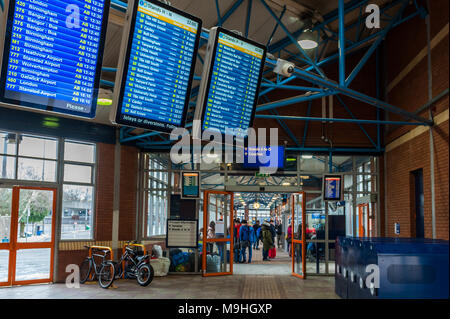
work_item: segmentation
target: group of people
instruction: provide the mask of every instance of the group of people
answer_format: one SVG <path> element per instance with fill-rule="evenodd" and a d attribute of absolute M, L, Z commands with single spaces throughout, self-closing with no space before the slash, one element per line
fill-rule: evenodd
<path fill-rule="evenodd" d="M 239 218 L 234 221 L 234 263 L 251 263 L 252 259 L 252 249 L 259 250 L 260 241 L 262 244 L 262 249 L 263 261 L 270 261 L 269 252 L 271 249 L 275 249 L 275 244 L 276 242 L 279 248 L 282 244 L 282 225 L 280 224 L 275 225 L 274 220 L 266 220 L 260 225 L 259 219 L 251 226 L 245 219 L 241 222 Z M 248 251 L 248 262 L 247 259 L 247 249 Z"/>

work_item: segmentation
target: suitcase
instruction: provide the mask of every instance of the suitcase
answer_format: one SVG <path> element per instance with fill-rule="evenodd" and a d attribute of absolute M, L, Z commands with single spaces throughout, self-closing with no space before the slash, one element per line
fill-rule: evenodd
<path fill-rule="evenodd" d="M 270 249 L 269 252 L 269 258 L 273 259 L 274 258 L 276 257 L 276 248 L 274 247 Z"/>

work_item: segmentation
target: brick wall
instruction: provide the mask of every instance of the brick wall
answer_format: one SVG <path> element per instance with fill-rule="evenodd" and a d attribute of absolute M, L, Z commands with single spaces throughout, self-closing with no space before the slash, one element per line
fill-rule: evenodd
<path fill-rule="evenodd" d="M 428 130 L 424 130 L 421 134 L 405 140 L 402 144 L 386 152 L 384 159 L 386 163 L 386 175 L 387 191 L 385 197 L 387 208 L 387 236 L 394 236 L 394 224 L 399 222 L 401 230 L 400 237 L 409 237 L 414 236 L 413 203 L 414 196 L 411 184 L 411 172 L 418 169 L 423 169 L 425 238 L 432 238 L 431 195 L 430 143 Z M 392 31 L 386 39 L 386 49 L 388 76 L 388 82 L 392 81 L 426 46 L 426 28 L 424 19 L 417 17 Z M 433 128 L 434 139 L 435 173 L 436 237 L 449 240 L 449 200 L 448 167 L 449 159 L 449 124 L 448 119 Z M 388 101 L 409 111 L 413 112 L 428 101 L 428 87 L 427 58 L 426 56 L 388 93 Z M 448 87 L 449 52 L 448 32 L 446 36 L 432 51 L 433 97 Z M 435 37 L 448 23 L 449 2 L 445 0 L 430 1 L 431 29 L 431 38 Z M 389 128 L 386 137 L 386 144 L 409 136 L 405 134 L 416 128 L 409 126 Z M 432 109 L 434 117 L 448 110 L 448 94 L 435 104 Z M 428 112 L 422 112 L 421 116 L 428 117 Z M 390 115 L 390 119 L 401 119 L 396 116 Z"/>

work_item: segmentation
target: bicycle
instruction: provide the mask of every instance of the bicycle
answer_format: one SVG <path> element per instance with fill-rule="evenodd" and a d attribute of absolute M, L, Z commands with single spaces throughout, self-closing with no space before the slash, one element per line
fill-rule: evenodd
<path fill-rule="evenodd" d="M 89 279 L 92 272 L 92 279 L 98 278 L 99 285 L 105 289 L 109 288 L 112 284 L 115 278 L 114 276 L 115 272 L 114 263 L 110 260 L 105 260 L 109 250 L 105 250 L 94 248 L 94 249 L 103 253 L 104 254 L 96 253 L 92 253 L 92 256 L 88 257 L 81 263 L 80 268 L 80 283 L 83 284 Z M 97 264 L 94 257 L 98 257 L 102 258 L 101 264 Z M 83 246 L 89 250 L 92 247 L 88 246 Z"/>
<path fill-rule="evenodd" d="M 138 284 L 144 287 L 149 285 L 153 279 L 154 275 L 154 270 L 152 266 L 148 263 L 149 255 L 138 256 L 138 252 L 126 245 L 124 254 L 121 257 L 118 262 L 114 262 L 115 268 L 115 278 L 123 278 L 121 277 L 129 278 L 134 278 L 137 280 Z M 124 263 L 126 266 L 122 267 Z"/>

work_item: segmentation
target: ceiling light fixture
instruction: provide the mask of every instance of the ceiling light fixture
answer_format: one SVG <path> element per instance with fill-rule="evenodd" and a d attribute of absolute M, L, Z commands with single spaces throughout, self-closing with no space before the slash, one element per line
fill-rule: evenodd
<path fill-rule="evenodd" d="M 299 45 L 305 50 L 310 50 L 315 48 L 318 47 L 318 43 L 314 34 L 311 29 L 307 29 L 299 36 L 298 41 Z"/>

